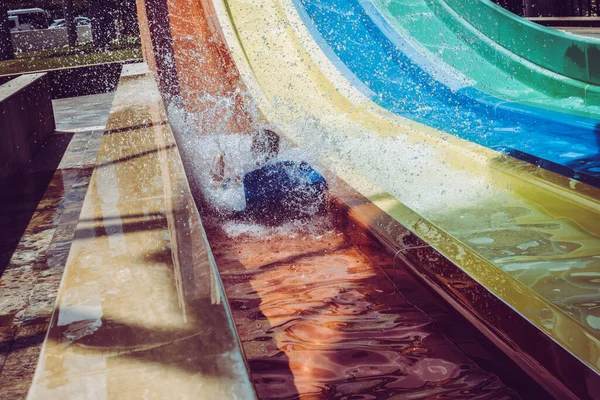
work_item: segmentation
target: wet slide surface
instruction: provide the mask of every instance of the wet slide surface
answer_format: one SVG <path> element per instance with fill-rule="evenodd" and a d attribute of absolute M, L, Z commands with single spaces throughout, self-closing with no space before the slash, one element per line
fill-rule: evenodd
<path fill-rule="evenodd" d="M 207 232 L 240 336 L 258 395 L 261 399 L 320 398 L 354 398 L 369 399 L 408 398 L 513 399 L 521 397 L 495 375 L 482 369 L 446 338 L 435 321 L 404 298 L 380 268 L 372 263 L 373 257 L 368 258 L 337 229 L 330 229 L 320 234 L 303 233 L 229 237 L 218 225 L 212 224 Z M 391 257 L 378 252 L 374 256 L 378 264 L 392 265 Z M 468 344 L 471 340 L 467 337 L 463 341 Z"/>
<path fill-rule="evenodd" d="M 325 53 L 332 59 L 338 59 L 347 67 L 346 76 L 355 82 L 357 87 L 376 103 L 399 115 L 425 124 L 487 147 L 508 153 L 527 162 L 538 163 L 549 161 L 557 166 L 543 164 L 557 172 L 596 186 L 600 186 L 600 120 L 561 113 L 534 107 L 519 105 L 504 106 L 505 101 L 475 89 L 456 76 L 449 66 L 433 66 L 397 32 L 393 30 L 370 2 L 361 2 L 354 0 L 293 0 L 304 22 Z"/>
<path fill-rule="evenodd" d="M 322 160 L 331 161 L 328 167 L 357 190 L 414 232 L 427 236 L 428 228 L 396 211 L 402 209 L 401 204 L 379 200 L 382 193 L 388 192 L 400 202 L 457 239 L 456 250 L 440 240 L 437 245 L 448 250 L 445 254 L 544 331 L 594 368 L 597 364 L 598 295 L 597 268 L 598 240 L 594 224 L 580 225 L 568 212 L 587 212 L 573 203 L 559 203 L 560 208 L 538 204 L 539 195 L 533 186 L 517 193 L 512 188 L 520 184 L 518 179 L 509 179 L 497 184 L 492 164 L 469 155 L 470 143 L 457 141 L 450 134 L 443 137 L 426 126 L 415 124 L 415 132 L 407 128 L 412 122 L 381 110 L 365 97 L 348 88 L 353 83 L 338 74 L 345 66 L 330 62 L 313 41 L 291 0 L 262 0 L 258 1 L 230 0 L 219 9 L 218 16 L 243 75 L 266 117 L 300 145 L 316 152 Z M 429 134 L 440 138 L 440 143 L 457 143 L 468 153 L 454 160 L 447 156 L 456 149 L 452 146 L 419 146 L 416 141 L 425 143 Z M 488 260 L 465 258 L 462 254 L 473 254 L 473 248 Z M 590 209 L 584 222 L 593 222 L 598 215 Z M 363 185 L 362 177 L 368 177 L 376 186 Z M 358 177 L 345 170 L 346 166 L 356 170 Z"/>
<path fill-rule="evenodd" d="M 598 117 L 600 111 L 595 95 L 599 87 L 588 84 L 585 72 L 590 69 L 568 57 L 575 54 L 573 46 L 583 49 L 595 46 L 580 36 L 568 34 L 539 25 L 521 18 L 486 0 L 371 0 L 374 5 L 401 36 L 420 48 L 433 61 L 440 60 L 473 79 L 472 85 L 479 90 L 506 100 L 514 105 L 518 103 L 557 110 L 568 113 Z M 505 29 L 494 32 L 493 26 L 504 25 Z M 573 79 L 576 74 L 584 80 Z M 539 44 L 532 48 L 531 43 Z M 560 64 L 566 68 L 561 71 Z"/>
<path fill-rule="evenodd" d="M 199 133 L 251 133 L 252 126 L 245 127 L 239 125 L 240 110 L 267 120 L 281 133 L 292 138 L 301 147 L 307 145 L 316 148 L 319 160 L 339 165 L 348 159 L 350 168 L 358 168 L 358 177 L 340 168 L 331 169 L 363 195 L 411 229 L 421 233 L 430 228 L 428 222 L 405 208 L 415 207 L 429 218 L 437 212 L 452 216 L 443 229 L 454 226 L 468 211 L 497 210 L 492 221 L 479 213 L 468 220 L 479 233 L 482 226 L 496 233 L 500 222 L 516 232 L 512 235 L 499 235 L 502 241 L 486 236 L 469 237 L 469 242 L 507 249 L 511 245 L 526 253 L 505 260 L 518 268 L 533 259 L 543 258 L 545 271 L 559 264 L 563 269 L 566 258 L 587 257 L 597 246 L 572 246 L 568 255 L 553 243 L 569 234 L 568 241 L 590 240 L 580 229 L 544 224 L 547 220 L 561 218 L 566 212 L 554 216 L 520 199 L 516 193 L 490 187 L 497 173 L 489 171 L 489 161 L 499 154 L 390 113 L 373 103 L 352 86 L 319 49 L 299 17 L 291 0 L 226 0 L 201 2 L 203 9 L 179 20 L 186 27 L 195 27 L 204 15 L 215 31 L 220 27 L 227 42 L 222 48 L 197 51 L 189 46 L 196 37 L 200 42 L 218 43 L 216 35 L 211 36 L 202 31 L 184 36 L 186 46 L 182 46 L 183 60 L 201 58 L 200 63 L 182 62 L 176 67 L 187 80 L 200 82 L 193 72 L 212 71 L 205 81 L 209 84 L 221 81 L 216 77 L 229 77 L 236 66 L 248 92 L 244 107 L 236 107 L 234 96 L 217 97 L 226 90 L 220 87 L 214 91 L 202 92 L 203 84 L 185 92 L 208 102 L 210 114 L 201 113 L 190 118 L 201 127 L 181 130 L 190 136 L 181 141 L 180 149 L 187 149 L 194 166 L 207 150 L 198 140 Z M 289 273 L 281 276 L 264 255 L 277 255 L 276 251 L 264 242 L 255 250 L 259 259 L 254 267 L 241 259 L 243 241 L 238 238 L 220 239 L 235 249 L 228 255 L 217 254 L 228 285 L 233 306 L 244 311 L 238 323 L 242 331 L 267 321 L 263 334 L 257 329 L 244 337 L 251 360 L 260 359 L 268 344 L 278 357 L 302 359 L 301 347 L 324 349 L 317 335 L 311 335 L 311 346 L 289 339 L 269 327 L 281 327 L 283 315 L 272 314 L 271 300 L 292 310 L 287 321 L 311 312 L 310 306 L 293 296 L 299 291 Z M 580 325 L 523 285 L 509 277 L 443 231 L 434 230 L 450 243 L 443 243 L 452 260 L 459 259 L 468 271 L 491 286 L 490 291 L 506 296 L 506 301 L 561 343 L 565 343 L 592 366 L 597 365 L 597 341 Z M 273 387 L 281 375 L 289 376 L 297 369 L 293 391 L 299 391 L 304 369 L 310 369 L 310 365 L 284 361 L 278 364 L 291 370 L 288 374 L 280 368 L 269 375 L 268 368 L 259 369 Z M 234 284 L 247 282 L 245 294 L 231 293 L 228 267 L 238 268 L 240 277 L 233 276 Z M 530 243 L 529 232 L 538 230 L 540 226 L 553 228 L 558 232 L 543 236 L 545 243 Z M 336 383 L 338 374 L 329 372 L 322 378 L 317 373 L 319 389 Z M 212 55 L 220 55 L 227 60 L 227 49 L 231 53 L 230 68 L 224 68 L 218 57 L 210 64 L 205 62 Z M 384 190 L 361 183 L 363 175 L 383 183 Z M 224 116 L 236 117 L 213 128 L 210 123 L 212 119 L 221 120 Z M 342 283 L 354 280 L 347 267 L 339 279 Z M 503 211 L 522 206 L 524 210 L 514 218 Z M 398 376 L 389 370 L 373 372 L 375 376 Z M 289 303 L 278 297 L 277 290 L 291 297 L 295 302 Z M 322 303 L 335 309 L 334 293 Z M 501 185 L 507 188 L 516 179 L 501 179 Z M 395 303 L 380 303 L 393 314 Z M 315 285 L 321 281 L 314 277 L 304 285 Z M 312 248 L 305 243 L 300 250 L 304 254 Z M 392 195 L 398 197 L 398 202 L 385 192 L 397 188 Z M 588 304 L 572 307 L 588 311 Z M 361 340 L 372 342 L 372 333 Z M 269 281 L 268 271 L 278 278 Z M 467 151 L 466 157 L 460 157 L 463 148 Z M 197 181 L 197 175 L 193 173 L 190 181 Z M 240 296 L 247 304 L 236 302 Z M 218 251 L 219 241 L 212 244 Z M 344 343 L 336 338 L 332 343 Z M 399 201 L 408 201 L 405 207 Z M 285 266 L 287 260 L 277 263 Z M 172 30 L 180 33 L 189 30 Z"/>

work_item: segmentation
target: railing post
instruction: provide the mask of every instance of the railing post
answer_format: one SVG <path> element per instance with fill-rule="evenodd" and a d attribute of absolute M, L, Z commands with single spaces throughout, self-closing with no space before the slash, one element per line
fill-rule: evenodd
<path fill-rule="evenodd" d="M 64 0 L 63 3 L 64 16 L 65 20 L 65 24 L 67 31 L 68 43 L 70 47 L 76 47 L 78 43 L 78 38 L 77 27 L 76 23 L 74 19 L 73 8 L 73 0 Z"/>
<path fill-rule="evenodd" d="M 4 1 L 0 1 L 0 60 L 8 60 L 14 58 L 14 50 L 12 42 L 9 23 L 8 16 L 8 7 Z"/>

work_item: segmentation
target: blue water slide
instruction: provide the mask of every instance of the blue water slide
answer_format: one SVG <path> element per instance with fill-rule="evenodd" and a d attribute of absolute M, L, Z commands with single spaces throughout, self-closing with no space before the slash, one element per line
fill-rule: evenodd
<path fill-rule="evenodd" d="M 487 94 L 473 87 L 469 81 L 443 62 L 433 63 L 392 28 L 370 1 L 346 0 L 293 0 L 298 12 L 319 46 L 357 88 L 379 105 L 399 115 L 521 159 L 600 188 L 600 120 L 509 102 Z"/>

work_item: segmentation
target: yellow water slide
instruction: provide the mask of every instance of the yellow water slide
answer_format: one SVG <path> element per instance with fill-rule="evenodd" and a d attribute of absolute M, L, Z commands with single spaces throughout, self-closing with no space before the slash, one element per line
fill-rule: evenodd
<path fill-rule="evenodd" d="M 564 276 L 595 276 L 600 267 L 598 231 L 600 218 L 599 193 L 597 189 L 510 158 L 483 147 L 388 112 L 371 101 L 340 72 L 344 65 L 336 65 L 325 55 L 311 36 L 290 0 L 228 1 L 214 2 L 219 23 L 237 67 L 249 92 L 270 124 L 300 145 L 315 150 L 324 164 L 375 204 L 437 248 L 482 284 L 532 321 L 592 367 L 598 369 L 599 321 L 593 307 L 579 304 L 575 297 L 599 292 L 592 278 L 584 286 Z"/>

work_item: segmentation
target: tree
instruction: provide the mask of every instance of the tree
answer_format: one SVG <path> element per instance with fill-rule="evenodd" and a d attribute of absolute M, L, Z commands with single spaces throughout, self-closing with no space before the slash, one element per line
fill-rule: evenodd
<path fill-rule="evenodd" d="M 73 0 L 64 0 L 64 14 L 65 24 L 67 31 L 68 42 L 70 47 L 74 47 L 77 46 L 78 38 L 77 30 L 77 26 L 74 17 L 75 17 L 73 7 Z"/>
<path fill-rule="evenodd" d="M 11 36 L 9 23 L 8 16 L 8 8 L 6 4 L 3 0 L 0 0 L 0 60 L 6 60 L 14 58 L 14 51 Z"/>
<path fill-rule="evenodd" d="M 137 15 L 136 0 L 121 0 L 119 3 L 119 10 L 121 25 L 121 34 L 128 35 L 139 35 L 139 28 Z"/>
<path fill-rule="evenodd" d="M 110 41 L 116 37 L 116 25 L 115 23 L 118 12 L 117 5 L 115 0 L 94 0 L 89 2 L 89 15 L 91 19 L 92 25 L 93 45 L 99 49 L 108 49 L 110 45 Z"/>

